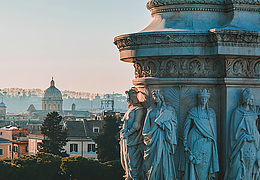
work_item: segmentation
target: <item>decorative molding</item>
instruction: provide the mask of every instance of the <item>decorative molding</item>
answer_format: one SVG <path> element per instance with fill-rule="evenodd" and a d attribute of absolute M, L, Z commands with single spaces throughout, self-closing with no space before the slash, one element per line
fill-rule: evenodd
<path fill-rule="evenodd" d="M 226 3 L 226 1 L 210 0 L 190 0 L 192 1 L 184 0 L 176 0 L 178 1 L 174 0 L 169 1 L 161 0 L 152 0 L 148 2 L 146 6 L 148 10 L 150 10 L 155 7 L 164 6 L 174 5 L 185 4 L 201 4 L 218 5 L 225 5 Z"/>
<path fill-rule="evenodd" d="M 216 36 L 217 42 L 221 42 L 236 43 L 244 43 L 249 44 L 258 43 L 256 44 L 260 43 L 260 33 L 255 31 L 247 31 L 239 30 L 241 31 L 235 30 L 230 30 L 219 29 L 215 30 L 212 30 L 212 32 L 214 32 Z"/>
<path fill-rule="evenodd" d="M 208 57 L 200 58 L 196 57 L 188 58 L 182 57 L 176 58 L 171 57 L 167 58 L 153 58 L 135 58 L 134 62 L 135 74 L 135 78 L 154 77 L 166 78 L 173 77 L 224 77 L 224 66 L 220 59 L 216 57 Z"/>
<path fill-rule="evenodd" d="M 174 57 L 146 58 L 134 58 L 135 77 L 136 79 L 141 78 L 153 77 L 160 78 L 201 78 L 240 77 L 245 77 L 243 78 L 251 77 L 260 78 L 260 58 L 248 57 L 237 57 L 211 56 L 199 57 L 193 56 L 195 57 Z"/>
<path fill-rule="evenodd" d="M 239 57 L 235 58 L 230 58 L 226 59 L 226 71 L 227 77 L 260 77 L 260 58 L 246 58 Z"/>
<path fill-rule="evenodd" d="M 199 32 L 199 33 L 182 32 L 182 33 L 177 32 L 157 33 L 139 33 L 128 35 L 119 36 L 115 38 L 114 43 L 120 51 L 123 50 L 131 50 L 145 48 L 157 48 L 162 47 L 160 48 L 173 47 L 210 47 L 223 46 L 246 47 L 260 47 L 260 33 L 256 31 L 229 30 L 219 29 L 211 29 L 213 30 L 203 33 Z"/>
<path fill-rule="evenodd" d="M 208 32 L 204 33 L 190 33 L 186 32 L 180 33 L 172 33 L 168 32 L 170 33 L 140 33 L 128 35 L 119 36 L 114 39 L 114 43 L 117 47 L 119 50 L 136 49 L 142 48 L 163 47 L 170 47 L 174 46 L 176 47 L 180 46 L 187 47 L 213 46 L 212 42 L 213 43 L 216 42 L 215 38 L 213 33 Z"/>
<path fill-rule="evenodd" d="M 223 12 L 225 13 L 233 11 L 247 11 L 260 12 L 260 7 L 249 7 L 248 5 L 242 6 L 240 5 L 242 4 L 237 5 L 237 4 L 233 6 L 228 8 L 224 6 L 224 7 L 219 6 L 221 7 L 214 8 L 210 7 L 211 8 L 203 7 L 181 7 L 171 8 L 159 9 L 155 9 L 151 10 L 151 14 L 154 15 L 152 14 L 162 13 L 171 12 L 188 11 L 202 11 L 219 12 Z"/>
<path fill-rule="evenodd" d="M 226 6 L 231 4 L 238 5 L 260 5 L 260 0 L 226 0 L 222 1 L 212 0 L 176 0 L 172 0 L 168 1 L 164 0 L 152 0 L 148 2 L 146 6 L 148 10 L 152 10 L 154 8 L 164 6 L 176 5 L 189 4 L 198 4 L 215 5 L 222 5 Z"/>

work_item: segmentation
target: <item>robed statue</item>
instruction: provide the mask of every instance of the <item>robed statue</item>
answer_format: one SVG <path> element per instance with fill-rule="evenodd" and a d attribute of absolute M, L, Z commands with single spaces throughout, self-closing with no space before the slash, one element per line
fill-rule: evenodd
<path fill-rule="evenodd" d="M 229 135 L 230 139 L 229 144 L 229 152 L 228 165 L 225 177 L 225 180 L 260 180 L 259 172 L 260 173 L 260 138 L 258 127 L 259 121 L 258 117 L 260 113 L 258 108 L 253 105 L 254 97 L 249 88 L 246 88 L 243 93 L 243 101 L 241 105 L 240 105 L 233 111 L 230 122 L 230 127 Z"/>
<path fill-rule="evenodd" d="M 143 130 L 144 142 L 146 146 L 146 149 L 144 153 L 144 161 L 146 176 L 147 180 L 175 180 L 176 176 L 174 163 L 174 159 L 173 157 L 177 143 L 176 133 L 177 125 L 177 116 L 174 108 L 166 105 L 163 94 L 158 90 L 154 90 L 152 93 L 153 99 L 155 103 L 153 107 L 149 108 L 146 116 Z"/>
<path fill-rule="evenodd" d="M 126 91 L 127 101 L 129 105 L 128 110 L 125 114 L 123 118 L 122 117 L 123 125 L 122 129 L 120 132 L 120 148 L 121 162 L 122 166 L 125 171 L 125 180 L 142 180 L 146 177 L 144 176 L 143 163 L 143 156 L 144 146 L 142 132 L 143 126 L 146 110 L 138 100 L 137 95 L 139 92 L 137 88 L 133 87 L 128 91 Z"/>
<path fill-rule="evenodd" d="M 219 170 L 219 166 L 217 146 L 216 115 L 213 109 L 208 107 L 208 100 L 210 97 L 210 93 L 205 89 L 199 91 L 198 98 L 198 105 L 190 109 L 187 115 L 186 120 L 184 127 L 184 134 L 183 141 L 185 152 L 185 157 L 184 161 L 180 170 L 185 173 L 184 174 L 183 180 L 210 180 L 215 178 L 216 174 Z"/>

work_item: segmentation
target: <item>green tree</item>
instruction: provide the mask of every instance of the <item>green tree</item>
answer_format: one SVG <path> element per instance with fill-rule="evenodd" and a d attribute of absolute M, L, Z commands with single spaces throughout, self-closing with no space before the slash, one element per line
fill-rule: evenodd
<path fill-rule="evenodd" d="M 44 139 L 40 145 L 41 149 L 40 148 L 40 152 L 51 153 L 57 155 L 63 156 L 63 157 L 68 155 L 63 147 L 67 144 L 65 143 L 68 142 L 66 129 L 65 131 L 64 129 L 63 131 L 62 126 L 60 123 L 62 120 L 62 116 L 60 116 L 57 112 L 53 111 L 55 112 L 48 113 L 46 119 L 45 117 L 44 122 L 42 125 L 41 132 L 44 136 Z"/>
<path fill-rule="evenodd" d="M 117 117 L 109 115 L 104 118 L 103 131 L 98 135 L 94 138 L 94 140 L 97 145 L 97 152 L 99 161 L 103 162 L 108 161 L 116 160 L 119 159 L 119 122 Z"/>

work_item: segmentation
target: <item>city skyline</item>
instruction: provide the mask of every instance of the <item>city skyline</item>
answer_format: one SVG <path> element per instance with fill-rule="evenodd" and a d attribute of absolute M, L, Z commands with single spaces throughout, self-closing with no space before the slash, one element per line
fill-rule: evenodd
<path fill-rule="evenodd" d="M 0 19 L 2 23 L 0 25 L 2 32 L 0 36 L 2 40 L 0 51 L 0 56 L 3 65 L 1 71 L 6 76 L 1 82 L 1 89 L 14 87 L 27 89 L 38 88 L 46 90 L 53 75 L 57 87 L 61 90 L 70 90 L 82 92 L 99 93 L 122 93 L 131 87 L 134 76 L 134 69 L 132 64 L 119 61 L 119 51 L 113 43 L 113 38 L 118 35 L 142 30 L 151 20 L 150 13 L 145 6 L 148 0 L 135 0 L 130 2 L 125 0 L 97 1 L 84 0 L 72 1 L 67 0 L 45 1 L 39 1 L 27 0 L 23 1 L 15 0 L 13 1 L 6 1 L 1 3 L 1 14 Z"/>

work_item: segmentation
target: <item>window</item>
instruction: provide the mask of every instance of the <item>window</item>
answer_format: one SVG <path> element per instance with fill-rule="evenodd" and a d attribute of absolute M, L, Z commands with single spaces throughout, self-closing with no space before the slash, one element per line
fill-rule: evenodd
<path fill-rule="evenodd" d="M 95 152 L 95 144 L 88 144 L 88 152 Z"/>
<path fill-rule="evenodd" d="M 3 149 L 0 149 L 0 155 L 3 155 Z"/>
<path fill-rule="evenodd" d="M 44 108 L 45 106 L 44 110 L 47 110 L 46 105 L 45 103 Z"/>
<path fill-rule="evenodd" d="M 70 152 L 78 152 L 78 144 L 70 144 Z"/>
<path fill-rule="evenodd" d="M 0 132 L 0 135 L 2 135 L 2 132 Z"/>
<path fill-rule="evenodd" d="M 51 110 L 51 105 L 49 105 L 49 110 Z"/>
<path fill-rule="evenodd" d="M 53 107 L 53 110 L 55 110 L 56 106 L 55 108 L 55 104 Z"/>
<path fill-rule="evenodd" d="M 18 152 L 18 147 L 17 146 L 13 146 L 13 152 Z"/>
<path fill-rule="evenodd" d="M 98 133 L 99 131 L 99 127 L 93 127 L 93 131 L 94 133 Z"/>

